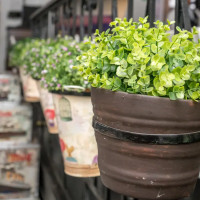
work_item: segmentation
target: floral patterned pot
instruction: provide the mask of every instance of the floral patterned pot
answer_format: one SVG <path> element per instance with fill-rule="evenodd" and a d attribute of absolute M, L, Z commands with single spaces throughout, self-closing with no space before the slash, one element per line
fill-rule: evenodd
<path fill-rule="evenodd" d="M 94 131 L 92 127 L 92 118 L 93 114 L 90 94 L 86 93 L 80 93 L 66 92 L 64 93 L 53 93 L 53 98 L 56 110 L 56 115 L 58 124 L 59 132 L 60 143 L 63 156 L 64 160 L 65 169 L 65 173 L 72 176 L 79 177 L 90 177 L 99 176 L 99 170 L 97 162 L 97 146 L 95 138 Z"/>
<path fill-rule="evenodd" d="M 23 68 L 24 67 L 20 67 L 19 69 L 20 73 L 20 76 L 22 81 L 24 96 L 25 101 L 30 102 L 38 102 L 40 99 L 39 91 L 38 90 L 36 80 L 35 80 L 29 75 L 25 74 L 25 72 Z"/>
<path fill-rule="evenodd" d="M 45 118 L 49 133 L 53 134 L 57 134 L 58 132 L 57 122 L 55 114 L 55 108 L 54 106 L 52 93 L 48 92 L 48 90 L 41 87 L 40 81 L 37 81 L 37 84 L 40 95 L 40 100 L 42 108 Z"/>

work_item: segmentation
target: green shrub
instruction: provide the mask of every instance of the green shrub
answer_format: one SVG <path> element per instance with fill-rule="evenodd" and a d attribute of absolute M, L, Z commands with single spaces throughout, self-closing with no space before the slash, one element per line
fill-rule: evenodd
<path fill-rule="evenodd" d="M 200 89 L 199 85 L 200 79 L 200 44 L 193 42 L 193 35 L 198 33 L 194 27 L 192 32 L 181 30 L 178 26 L 177 29 L 179 33 L 171 37 L 169 33 L 170 27 L 174 22 L 168 22 L 166 25 L 159 21 L 155 22 L 155 28 L 150 28 L 146 18 L 140 18 L 138 23 L 136 22 L 118 19 L 110 23 L 111 31 L 110 29 L 100 34 L 98 30 L 96 32 L 95 44 L 92 44 L 90 50 L 84 53 L 77 58 L 81 64 L 78 67 L 84 77 L 95 87 L 103 88 L 115 91 L 122 91 L 130 93 L 165 97 L 169 97 L 173 100 L 178 99 L 191 99 L 196 100 L 200 98 Z"/>

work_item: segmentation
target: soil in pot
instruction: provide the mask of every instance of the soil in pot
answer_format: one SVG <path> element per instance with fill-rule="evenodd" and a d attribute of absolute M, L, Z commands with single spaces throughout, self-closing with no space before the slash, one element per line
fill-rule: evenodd
<path fill-rule="evenodd" d="M 60 143 L 65 165 L 65 173 L 72 176 L 81 177 L 90 177 L 99 176 L 99 170 L 97 162 L 97 146 L 95 138 L 94 131 L 92 127 L 92 115 L 93 117 L 92 109 L 91 98 L 88 94 L 80 93 L 69 93 L 57 94 L 53 93 L 53 98 L 56 110 L 56 115 L 58 124 Z"/>
<path fill-rule="evenodd" d="M 95 130 L 96 138 L 98 146 L 99 164 L 102 181 L 109 188 L 119 193 L 136 198 L 141 199 L 156 200 L 154 199 L 171 200 L 180 199 L 189 196 L 193 191 L 198 177 L 200 165 L 200 134 L 196 131 L 200 131 L 200 104 L 192 101 L 172 101 L 166 98 L 162 98 L 131 94 L 120 92 L 113 92 L 108 90 L 92 88 L 92 99 L 94 114 L 93 126 Z"/>

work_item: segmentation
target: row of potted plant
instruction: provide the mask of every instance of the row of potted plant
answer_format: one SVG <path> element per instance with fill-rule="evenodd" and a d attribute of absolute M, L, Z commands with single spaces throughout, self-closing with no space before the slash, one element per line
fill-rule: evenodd
<path fill-rule="evenodd" d="M 20 70 L 24 69 L 23 76 L 31 78 L 33 82 L 37 83 L 40 95 L 40 100 L 49 131 L 51 133 L 59 133 L 60 142 L 65 164 L 65 172 L 70 175 L 82 177 L 99 176 L 99 171 L 97 163 L 97 147 L 92 126 L 92 109 L 90 93 L 88 82 L 80 75 L 82 73 L 72 67 L 78 63 L 76 57 L 81 54 L 81 52 L 88 50 L 90 41 L 85 39 L 83 42 L 77 42 L 69 37 L 62 38 L 58 36 L 56 39 L 41 40 L 39 39 L 26 40 L 17 44 L 13 49 L 10 55 L 10 58 L 15 65 L 21 65 Z M 17 63 L 12 55 L 16 55 L 15 51 L 19 52 L 21 61 Z M 21 53 L 17 50 L 21 45 L 20 49 L 27 49 Z M 29 87 L 33 88 L 33 84 Z M 33 96 L 36 94 L 30 94 Z"/>
<path fill-rule="evenodd" d="M 29 60 L 34 57 L 40 64 L 39 69 L 34 70 L 38 62 L 31 60 L 29 65 L 33 78 L 39 78 L 43 88 L 47 88 L 53 95 L 57 118 L 62 149 L 67 163 L 65 171 L 69 174 L 73 174 L 76 162 L 87 165 L 87 169 L 95 169 L 97 161 L 95 142 L 91 128 L 92 108 L 89 96 L 89 82 L 91 86 L 91 93 L 94 115 L 93 122 L 98 148 L 98 162 L 103 183 L 114 191 L 137 198 L 146 199 L 178 199 L 188 196 L 192 193 L 198 176 L 200 164 L 200 133 L 200 119 L 199 115 L 200 107 L 198 101 L 200 97 L 199 81 L 200 73 L 200 44 L 193 41 L 193 37 L 197 32 L 195 27 L 191 32 L 177 28 L 179 33 L 173 36 L 169 34 L 170 27 L 174 22 L 163 23 L 159 21 L 155 22 L 155 27 L 151 28 L 146 18 L 140 18 L 138 22 L 117 19 L 110 24 L 111 28 L 101 34 L 97 29 L 94 42 L 77 43 L 69 38 L 65 39 L 59 38 L 45 41 L 49 53 L 42 57 L 43 48 L 39 47 L 38 52 L 39 56 L 26 56 Z M 80 145 L 80 151 L 76 151 L 76 144 Z M 87 157 L 90 162 L 83 161 Z M 84 166 L 78 170 L 84 171 Z"/>

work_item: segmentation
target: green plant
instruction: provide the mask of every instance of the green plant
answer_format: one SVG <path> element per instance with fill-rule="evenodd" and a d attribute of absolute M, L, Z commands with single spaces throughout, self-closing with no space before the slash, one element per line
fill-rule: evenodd
<path fill-rule="evenodd" d="M 26 38 L 26 39 L 18 41 L 11 49 L 9 52 L 9 65 L 11 66 L 20 67 L 24 65 L 24 61 L 27 50 L 31 47 L 28 46 L 30 46 L 32 39 L 30 38 Z"/>
<path fill-rule="evenodd" d="M 192 32 L 181 30 L 178 26 L 177 29 L 179 33 L 170 37 L 169 31 L 170 29 L 170 25 L 175 22 L 168 22 L 168 24 L 164 24 L 159 21 L 155 22 L 155 27 L 150 28 L 146 18 L 140 18 L 138 22 L 117 19 L 109 24 L 112 28 L 100 34 L 98 30 L 96 32 L 95 44 L 92 44 L 90 49 L 77 58 L 81 64 L 78 67 L 83 76 L 91 83 L 93 87 L 98 87 L 116 91 L 122 91 L 130 93 L 165 97 L 169 97 L 173 100 L 178 99 L 189 99 L 198 100 L 200 97 L 200 89 L 199 85 L 200 79 L 200 44 L 193 42 L 193 35 L 198 33 L 194 27 Z"/>
<path fill-rule="evenodd" d="M 73 68 L 73 65 L 76 65 L 77 63 L 76 57 L 83 51 L 89 50 L 90 42 L 84 42 L 78 43 L 73 40 L 65 39 L 60 38 L 62 39 L 59 40 L 59 45 L 57 45 L 57 48 L 53 48 L 50 54 L 46 57 L 45 64 L 46 66 L 41 73 L 41 82 L 43 87 L 46 88 L 51 91 L 63 90 L 64 85 L 72 85 L 81 86 L 85 88 L 88 88 L 89 86 L 87 81 L 85 81 L 78 70 Z"/>

